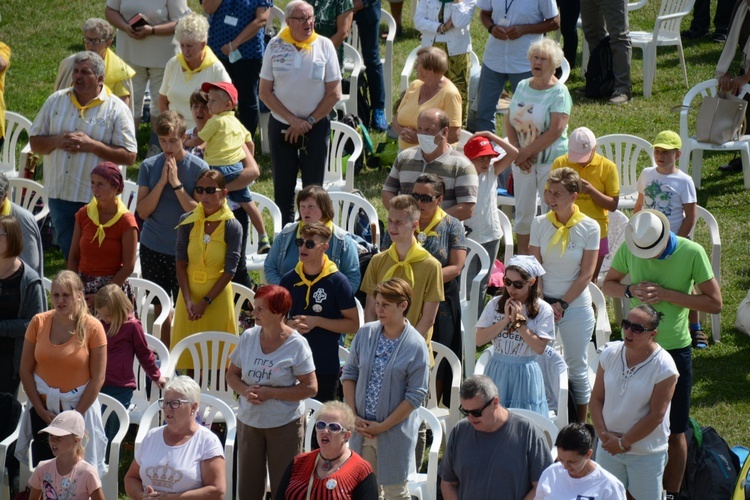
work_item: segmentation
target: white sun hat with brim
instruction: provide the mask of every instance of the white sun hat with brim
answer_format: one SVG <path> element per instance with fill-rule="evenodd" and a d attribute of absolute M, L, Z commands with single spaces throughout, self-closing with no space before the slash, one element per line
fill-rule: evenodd
<path fill-rule="evenodd" d="M 661 255 L 667 247 L 670 237 L 670 227 L 668 219 L 665 215 L 658 211 L 647 209 L 639 212 L 632 217 L 628 223 L 625 230 L 625 240 L 629 249 L 634 256 L 645 259 L 650 259 L 655 258 Z"/>

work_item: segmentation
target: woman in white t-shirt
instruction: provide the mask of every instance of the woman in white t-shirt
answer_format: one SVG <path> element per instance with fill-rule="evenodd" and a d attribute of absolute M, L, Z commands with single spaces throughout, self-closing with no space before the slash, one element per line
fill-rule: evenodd
<path fill-rule="evenodd" d="M 621 481 L 632 497 L 640 499 L 660 498 L 662 491 L 662 479 L 667 460 L 670 404 L 679 375 L 672 357 L 655 342 L 659 322 L 662 315 L 649 305 L 639 305 L 630 311 L 626 319 L 622 321 L 623 341 L 609 345 L 602 352 L 591 399 L 591 418 L 600 440 L 596 454 L 598 463 Z"/>
<path fill-rule="evenodd" d="M 264 498 L 266 485 L 266 470 L 270 478 L 271 496 L 275 497 L 285 471 L 295 456 L 301 453 L 304 434 L 304 400 L 317 394 L 318 388 L 312 354 L 306 339 L 285 323 L 292 304 L 291 296 L 286 289 L 277 285 L 266 285 L 259 288 L 255 294 L 254 311 L 257 326 L 246 331 L 241 335 L 238 346 L 230 355 L 230 365 L 227 372 L 227 383 L 239 396 L 238 427 L 237 431 L 238 469 L 237 498 Z"/>
<path fill-rule="evenodd" d="M 549 416 L 542 373 L 536 359 L 537 355 L 542 354 L 548 342 L 554 338 L 554 315 L 551 307 L 541 299 L 538 277 L 544 274 L 544 270 L 534 256 L 514 255 L 507 263 L 504 280 L 505 287 L 502 296 L 493 298 L 487 305 L 477 323 L 476 343 L 478 347 L 492 342 L 493 353 L 484 373 L 491 378 L 497 387 L 500 403 L 507 408 L 519 408 L 532 410 L 545 416 Z"/>
<path fill-rule="evenodd" d="M 535 495 L 535 500 L 573 500 L 582 499 L 607 500 L 626 500 L 625 488 L 617 478 L 605 470 L 591 459 L 595 434 L 594 428 L 590 424 L 574 423 L 563 428 L 557 436 L 555 444 L 558 454 L 558 461 L 547 468 L 542 474 L 538 482 Z"/>
<path fill-rule="evenodd" d="M 588 285 L 593 275 L 597 260 L 600 241 L 600 228 L 598 223 L 581 212 L 575 202 L 580 193 L 582 183 L 578 173 L 568 166 L 551 171 L 545 192 L 550 211 L 546 214 L 535 218 L 531 227 L 530 251 L 544 266 L 543 292 L 544 298 L 553 308 L 558 331 L 563 344 L 564 359 L 568 366 L 569 380 L 577 406 L 578 420 L 585 423 L 591 391 L 588 376 L 587 350 L 595 324 L 595 320 Z"/>
<path fill-rule="evenodd" d="M 197 423 L 195 415 L 199 408 L 201 389 L 191 377 L 179 376 L 167 383 L 163 396 L 159 401 L 166 424 L 149 431 L 142 443 L 136 450 L 134 459 L 124 479 L 125 486 L 128 497 L 136 500 L 155 497 L 164 498 L 163 494 L 173 494 L 168 498 L 183 498 L 178 494 L 189 492 L 197 498 L 223 498 L 226 491 L 226 479 L 224 450 L 218 437 L 207 428 Z"/>

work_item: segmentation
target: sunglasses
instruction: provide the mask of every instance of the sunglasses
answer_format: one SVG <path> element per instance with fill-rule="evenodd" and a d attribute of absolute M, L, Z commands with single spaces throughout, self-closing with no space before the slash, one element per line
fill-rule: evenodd
<path fill-rule="evenodd" d="M 334 422 L 328 423 L 322 420 L 318 420 L 315 425 L 315 430 L 321 432 L 327 429 L 333 434 L 338 434 L 346 430 L 340 423 Z"/>
<path fill-rule="evenodd" d="M 162 398 L 158 400 L 159 408 L 165 408 L 163 407 L 168 406 L 173 409 L 179 409 L 183 404 L 187 404 L 191 403 L 187 400 L 166 400 Z"/>
<path fill-rule="evenodd" d="M 424 194 L 422 194 L 412 193 L 412 197 L 417 201 L 424 203 L 430 203 L 434 201 L 439 197 L 437 196 L 432 196 Z"/>
<path fill-rule="evenodd" d="M 197 186 L 194 188 L 194 192 L 198 194 L 202 194 L 205 193 L 211 195 L 216 193 L 219 188 L 217 187 L 207 187 Z"/>
<path fill-rule="evenodd" d="M 521 289 L 525 286 L 528 281 L 513 281 L 506 277 L 505 278 L 504 276 L 503 281 L 506 287 L 508 287 L 512 286 L 516 289 Z"/>
<path fill-rule="evenodd" d="M 459 411 L 464 417 L 468 417 L 470 415 L 476 418 L 481 418 L 483 411 L 495 400 L 492 398 L 486 402 L 482 408 L 477 410 L 467 410 L 460 406 L 459 407 Z"/>
<path fill-rule="evenodd" d="M 650 332 L 656 330 L 652 328 L 651 329 L 647 328 L 642 325 L 637 323 L 633 323 L 629 320 L 623 319 L 621 324 L 623 331 L 629 329 L 632 333 L 637 334 L 641 334 L 645 332 Z"/>
<path fill-rule="evenodd" d="M 306 240 L 301 238 L 297 238 L 296 240 L 295 238 L 295 245 L 299 248 L 300 248 L 304 245 L 306 248 L 311 250 L 315 248 L 320 243 L 316 242 L 313 240 Z"/>

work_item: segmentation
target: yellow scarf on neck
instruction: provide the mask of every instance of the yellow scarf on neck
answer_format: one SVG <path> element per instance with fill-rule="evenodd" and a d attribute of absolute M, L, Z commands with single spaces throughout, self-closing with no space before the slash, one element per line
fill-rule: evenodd
<path fill-rule="evenodd" d="M 105 101 L 100 98 L 101 92 L 94 98 L 85 105 L 81 105 L 78 100 L 74 90 L 71 88 L 69 93 L 72 104 L 74 105 L 79 112 L 80 117 L 83 119 L 85 110 L 101 105 Z M 111 96 L 111 90 L 107 86 L 103 84 L 103 90 L 105 91 L 107 96 Z"/>
<path fill-rule="evenodd" d="M 123 215 L 127 213 L 128 209 L 118 196 L 115 198 L 117 211 L 113 217 L 107 222 L 101 225 L 99 218 L 98 205 L 98 201 L 95 197 L 87 206 L 87 215 L 90 219 L 97 227 L 95 234 L 91 241 L 94 241 L 98 239 L 98 245 L 101 246 L 105 238 L 105 229 L 110 227 L 117 223 Z"/>
<path fill-rule="evenodd" d="M 3 216 L 10 215 L 11 211 L 11 203 L 7 195 L 4 201 L 0 207 L 0 216 Z"/>
<path fill-rule="evenodd" d="M 181 52 L 177 54 L 177 58 L 182 68 L 184 73 L 186 73 L 185 77 L 186 81 L 190 81 L 194 75 L 220 61 L 219 60 L 210 48 L 209 46 L 205 46 L 203 53 L 203 59 L 199 67 L 193 70 L 188 65 L 182 53 Z"/>
<path fill-rule="evenodd" d="M 300 221 L 298 225 L 298 228 L 296 233 L 296 237 L 299 238 L 301 237 L 301 233 L 303 226 L 304 228 L 305 223 L 304 221 Z M 334 228 L 333 222 L 329 220 L 328 222 L 324 223 L 329 230 L 330 230 L 333 236 Z"/>
<path fill-rule="evenodd" d="M 318 34 L 314 32 L 309 38 L 303 41 L 298 41 L 293 38 L 290 28 L 287 26 L 279 33 L 279 37 L 285 42 L 293 45 L 299 49 L 309 51 L 312 45 L 318 38 Z"/>
<path fill-rule="evenodd" d="M 552 211 L 547 212 L 546 216 L 547 220 L 558 230 L 553 235 L 551 240 L 546 250 L 547 253 L 548 251 L 559 242 L 561 243 L 561 255 L 564 255 L 566 249 L 569 241 L 569 229 L 585 218 L 585 216 L 579 209 L 577 205 L 573 204 L 573 214 L 565 224 L 563 224 L 557 220 L 556 214 Z"/>
<path fill-rule="evenodd" d="M 113 88 L 115 84 L 132 78 L 137 73 L 110 49 L 107 49 L 105 53 L 105 73 L 104 82 L 109 88 Z"/>
<path fill-rule="evenodd" d="M 295 271 L 300 278 L 302 280 L 293 286 L 299 286 L 306 285 L 307 287 L 305 308 L 309 307 L 309 301 L 311 289 L 314 284 L 331 274 L 332 274 L 338 271 L 336 264 L 327 257 L 324 253 L 323 258 L 324 262 L 323 267 L 319 275 L 311 281 L 306 278 L 303 268 L 303 264 L 300 260 L 295 267 Z"/>
<path fill-rule="evenodd" d="M 203 204 L 199 203 L 197 206 L 177 227 L 193 223 L 198 225 L 199 231 L 199 240 L 204 249 L 207 244 L 205 240 L 205 222 L 225 221 L 235 217 L 233 213 L 230 209 L 225 199 L 221 209 L 208 217 L 205 216 Z"/>
<path fill-rule="evenodd" d="M 396 248 L 396 244 L 393 242 L 387 251 L 387 253 L 396 263 L 390 267 L 383 277 L 383 281 L 390 279 L 399 267 L 404 267 L 404 271 L 411 286 L 414 286 L 414 275 L 412 267 L 412 264 L 419 262 L 430 256 L 429 252 L 416 242 L 414 242 L 407 253 L 406 258 L 402 261 L 400 261 Z"/>
<path fill-rule="evenodd" d="M 416 233 L 417 241 L 423 246 L 428 237 L 434 236 L 437 237 L 438 235 L 433 229 L 447 216 L 446 212 L 442 208 L 438 206 L 436 212 L 429 223 L 427 227 L 423 230 L 417 229 Z"/>

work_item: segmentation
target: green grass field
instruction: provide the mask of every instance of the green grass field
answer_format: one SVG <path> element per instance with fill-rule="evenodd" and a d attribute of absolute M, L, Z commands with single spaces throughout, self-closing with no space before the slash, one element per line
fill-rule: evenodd
<path fill-rule="evenodd" d="M 750 339 L 738 333 L 733 327 L 737 306 L 750 288 L 750 254 L 747 250 L 749 191 L 743 190 L 741 174 L 723 174 L 716 168 L 733 157 L 728 154 L 705 155 L 702 188 L 698 193 L 699 204 L 712 212 L 719 222 L 722 240 L 722 264 L 721 285 L 724 303 L 722 318 L 722 343 L 694 353 L 693 415 L 701 424 L 714 426 L 730 445 L 739 444 L 750 445 L 750 426 L 747 421 L 750 410 Z M 51 0 L 36 2 L 5 0 L 0 6 L 0 38 L 13 48 L 12 64 L 6 78 L 6 102 L 9 110 L 19 112 L 33 120 L 38 110 L 51 91 L 59 62 L 66 56 L 82 48 L 80 26 L 87 17 L 103 17 L 104 2 L 88 0 L 75 1 Z M 579 126 L 588 126 L 599 136 L 612 133 L 628 133 L 650 140 L 662 129 L 678 130 L 678 114 L 669 110 L 680 104 L 686 91 L 676 48 L 659 49 L 656 75 L 652 98 L 642 98 L 642 53 L 634 50 L 632 68 L 633 102 L 620 107 L 609 106 L 580 97 L 572 91 L 584 85 L 579 68 L 574 70 L 568 83 L 574 101 L 569 130 Z M 686 41 L 684 46 L 690 86 L 712 77 L 722 46 L 705 38 L 697 41 Z M 403 62 L 410 51 L 418 45 L 418 34 L 410 25 L 407 1 L 404 13 L 406 35 L 396 42 L 394 63 L 394 96 Z M 367 170 L 357 177 L 356 185 L 383 214 L 379 191 L 387 172 L 383 170 Z M 644 9 L 631 13 L 631 30 L 652 30 L 659 4 L 653 0 Z M 268 196 L 272 192 L 269 158 L 257 156 L 263 174 L 253 189 Z M 476 15 L 472 30 L 475 51 L 481 59 L 487 35 Z M 46 269 L 49 275 L 61 266 L 60 252 L 47 255 Z M 697 239 L 704 244 L 707 240 L 705 230 L 698 227 Z M 382 134 L 373 134 L 376 142 L 383 141 Z M 200 10 L 196 0 L 190 0 L 191 7 Z M 129 176 L 135 178 L 135 167 L 129 170 Z M 683 22 L 683 29 L 689 26 L 689 18 Z"/>

